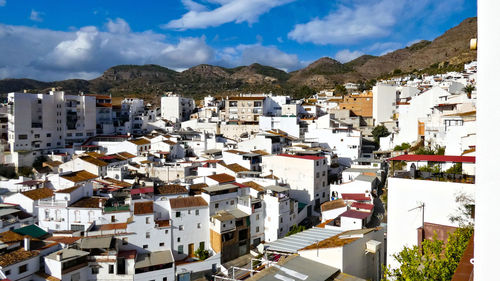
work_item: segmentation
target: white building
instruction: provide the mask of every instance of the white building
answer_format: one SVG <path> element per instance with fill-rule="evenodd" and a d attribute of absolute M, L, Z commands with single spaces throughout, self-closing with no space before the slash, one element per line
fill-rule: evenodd
<path fill-rule="evenodd" d="M 96 106 L 95 97 L 91 96 L 81 96 L 67 95 L 61 91 L 52 91 L 48 94 L 8 93 L 8 117 L 9 121 L 8 132 L 8 141 L 12 155 L 12 162 L 17 166 L 30 166 L 36 157 L 58 148 L 63 148 L 68 145 L 79 144 L 96 133 Z M 36 151 L 33 153 L 24 153 L 20 154 L 19 151 Z"/>
<path fill-rule="evenodd" d="M 161 97 L 161 118 L 174 122 L 180 122 L 188 120 L 195 107 L 194 100 L 189 98 L 185 98 L 180 96 L 174 95 L 169 95 Z"/>
<path fill-rule="evenodd" d="M 399 266 L 393 256 L 403 250 L 404 246 L 411 247 L 419 244 L 418 237 L 418 228 L 422 227 L 422 223 L 430 223 L 448 226 L 458 226 L 458 223 L 450 221 L 451 216 L 460 215 L 458 209 L 462 203 L 456 201 L 458 196 L 464 195 L 474 200 L 475 184 L 423 180 L 388 177 L 388 204 L 390 207 L 388 217 L 387 242 L 388 240 L 387 249 L 388 265 L 394 268 Z"/>
<path fill-rule="evenodd" d="M 373 87 L 373 113 L 374 124 L 377 125 L 383 122 L 392 120 L 395 113 L 398 94 L 397 95 L 398 90 L 396 86 L 383 84 L 378 84 Z"/>
<path fill-rule="evenodd" d="M 286 183 L 290 185 L 290 196 L 302 203 L 313 204 L 319 209 L 320 204 L 329 200 L 328 165 L 325 157 L 313 156 L 303 156 L 285 154 L 275 155 L 263 157 L 262 162 L 262 170 L 280 178 Z"/>

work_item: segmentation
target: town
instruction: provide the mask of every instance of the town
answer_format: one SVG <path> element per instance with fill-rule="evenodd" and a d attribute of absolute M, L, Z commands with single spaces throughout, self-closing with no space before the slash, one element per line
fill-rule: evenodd
<path fill-rule="evenodd" d="M 241 93 L 230 96 L 209 96 L 197 101 L 168 91 L 154 103 L 137 98 L 95 94 L 68 94 L 62 88 L 44 92 L 11 92 L 5 96 L 0 108 L 1 137 L 0 162 L 0 279 L 17 280 L 332 280 L 382 280 L 385 268 L 399 268 L 395 256 L 406 247 L 419 246 L 432 236 L 445 241 L 450 233 L 474 220 L 476 125 L 476 61 L 471 61 L 461 71 L 430 75 L 403 74 L 379 80 L 368 88 L 353 82 L 334 89 L 324 89 L 309 97 L 301 99 L 270 93 Z"/>

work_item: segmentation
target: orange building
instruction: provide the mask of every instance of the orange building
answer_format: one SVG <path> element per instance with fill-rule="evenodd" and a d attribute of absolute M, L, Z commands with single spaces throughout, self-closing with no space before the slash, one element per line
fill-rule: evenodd
<path fill-rule="evenodd" d="M 368 91 L 361 94 L 353 95 L 346 96 L 343 101 L 344 102 L 339 103 L 339 109 L 344 109 L 351 110 L 356 116 L 367 117 L 372 117 L 373 107 L 373 95 L 371 91 Z"/>

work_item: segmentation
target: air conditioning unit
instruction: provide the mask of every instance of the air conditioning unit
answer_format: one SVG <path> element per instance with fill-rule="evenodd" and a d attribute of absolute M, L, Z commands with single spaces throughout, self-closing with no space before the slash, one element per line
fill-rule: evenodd
<path fill-rule="evenodd" d="M 366 253 L 371 253 L 375 254 L 380 248 L 382 243 L 378 241 L 374 240 L 370 240 L 366 242 Z"/>

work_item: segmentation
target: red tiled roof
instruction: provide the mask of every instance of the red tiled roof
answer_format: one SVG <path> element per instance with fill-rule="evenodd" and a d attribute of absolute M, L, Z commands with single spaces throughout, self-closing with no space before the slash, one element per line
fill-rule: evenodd
<path fill-rule="evenodd" d="M 188 193 L 188 191 L 185 186 L 174 184 L 170 184 L 166 185 L 158 186 L 156 189 L 156 193 L 160 195 L 171 195 Z"/>
<path fill-rule="evenodd" d="M 298 155 L 284 154 L 280 154 L 277 156 L 287 157 L 303 159 L 310 160 L 317 160 L 324 159 L 324 157 L 316 156 L 310 156 Z"/>
<path fill-rule="evenodd" d="M 452 162 L 471 163 L 475 163 L 476 159 L 475 156 L 461 156 L 439 155 L 412 155 L 409 154 L 405 155 L 401 155 L 391 158 L 389 158 L 389 160 L 396 161 L 406 161 L 415 162 L 419 161 L 440 162 Z"/>
<path fill-rule="evenodd" d="M 209 176 L 207 177 L 214 180 L 220 183 L 225 183 L 235 181 L 235 179 L 234 177 L 224 173 L 220 174 L 217 174 Z"/>
<path fill-rule="evenodd" d="M 144 202 L 136 202 L 134 205 L 134 215 L 152 214 L 153 212 L 153 202 L 151 201 L 148 201 Z"/>
<path fill-rule="evenodd" d="M 363 193 L 342 193 L 341 195 L 342 199 L 346 200 L 363 201 L 370 201 L 371 199 Z"/>
<path fill-rule="evenodd" d="M 144 188 L 139 188 L 131 189 L 130 192 L 131 195 L 137 194 L 152 193 L 154 192 L 154 188 L 152 187 L 142 187 Z"/>
<path fill-rule="evenodd" d="M 202 197 L 196 196 L 190 196 L 192 197 L 187 197 L 173 198 L 169 200 L 172 209 L 195 207 L 209 206 L 208 205 L 208 204 Z"/>
<path fill-rule="evenodd" d="M 346 211 L 339 216 L 344 217 L 346 217 L 360 219 L 364 219 L 371 215 L 371 213 L 367 212 L 352 210 L 348 210 Z"/>
<path fill-rule="evenodd" d="M 367 210 L 371 210 L 369 211 L 373 210 L 374 206 L 373 204 L 361 203 L 357 202 L 353 202 L 351 205 L 352 208 L 362 209 Z"/>
<path fill-rule="evenodd" d="M 50 188 L 44 187 L 46 188 L 41 188 L 27 191 L 20 193 L 27 197 L 33 200 L 37 200 L 47 198 L 52 197 L 54 193 Z"/>
<path fill-rule="evenodd" d="M 155 222 L 158 228 L 159 227 L 168 227 L 170 226 L 170 222 L 167 218 L 167 220 L 156 220 Z"/>
<path fill-rule="evenodd" d="M 127 227 L 127 223 L 115 223 L 113 224 L 106 224 L 98 226 L 98 230 L 111 230 L 122 229 L 126 229 Z"/>

